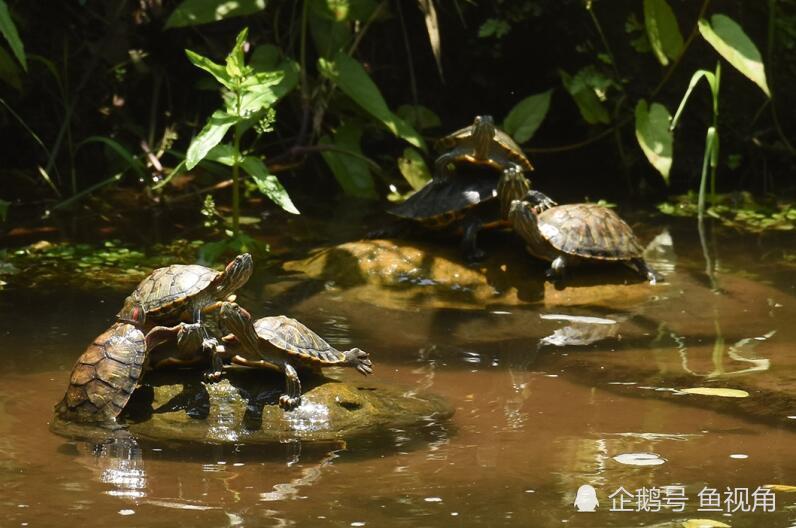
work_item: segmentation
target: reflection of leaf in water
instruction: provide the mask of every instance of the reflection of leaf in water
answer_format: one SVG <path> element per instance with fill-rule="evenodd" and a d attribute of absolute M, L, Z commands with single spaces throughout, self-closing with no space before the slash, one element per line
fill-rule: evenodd
<path fill-rule="evenodd" d="M 613 460 L 622 464 L 638 466 L 648 466 L 665 464 L 666 460 L 655 453 L 626 453 L 613 457 Z"/>
<path fill-rule="evenodd" d="M 775 491 L 784 492 L 796 492 L 796 486 L 780 484 L 769 484 L 762 487 Z"/>
<path fill-rule="evenodd" d="M 709 519 L 690 519 L 683 522 L 682 525 L 683 528 L 731 528 L 730 526 L 724 523 L 717 521 Z"/>
<path fill-rule="evenodd" d="M 723 397 L 742 398 L 748 397 L 749 393 L 745 391 L 737 389 L 723 388 L 699 387 L 683 389 L 679 390 L 682 393 L 698 395 Z"/>

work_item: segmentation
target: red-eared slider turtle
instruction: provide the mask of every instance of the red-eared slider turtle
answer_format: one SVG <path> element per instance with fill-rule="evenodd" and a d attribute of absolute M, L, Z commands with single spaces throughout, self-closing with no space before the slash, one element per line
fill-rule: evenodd
<path fill-rule="evenodd" d="M 438 157 L 435 163 L 438 175 L 444 175 L 448 172 L 446 168 L 449 163 L 459 163 L 463 162 L 489 166 L 500 171 L 511 165 L 518 165 L 522 171 L 530 171 L 534 170 L 532 165 L 521 149 L 508 134 L 497 128 L 491 116 L 475 116 L 473 124 L 440 139 L 435 145 L 438 151 L 445 152 Z"/>
<path fill-rule="evenodd" d="M 354 368 L 364 375 L 372 374 L 372 364 L 367 353 L 358 348 L 342 351 L 336 349 L 307 327 L 294 319 L 284 316 L 265 317 L 252 322 L 250 315 L 238 305 L 233 303 L 226 303 L 221 309 L 220 315 L 222 323 L 233 334 L 224 338 L 223 352 L 232 363 L 253 367 L 262 367 L 275 369 L 284 372 L 286 379 L 286 393 L 279 398 L 279 405 L 287 411 L 299 406 L 301 398 L 301 385 L 297 370 L 317 370 L 325 366 L 342 366 Z"/>
<path fill-rule="evenodd" d="M 117 322 L 95 339 L 78 359 L 71 373 L 69 386 L 63 399 L 55 408 L 57 414 L 64 420 L 87 423 L 112 423 L 128 402 L 142 375 L 147 359 L 148 350 L 169 337 L 169 333 L 154 329 L 147 336 L 138 328 L 132 324 Z"/>
<path fill-rule="evenodd" d="M 530 189 L 530 184 L 518 166 L 512 164 L 504 169 L 499 180 L 496 181 L 492 175 L 480 173 L 462 174 L 454 178 L 434 179 L 404 202 L 392 208 L 387 212 L 400 218 L 416 222 L 430 229 L 454 228 L 463 234 L 462 249 L 468 259 L 477 260 L 483 257 L 483 252 L 478 248 L 476 239 L 478 231 L 483 227 L 493 227 L 508 226 L 507 217 L 502 214 L 502 203 L 510 204 L 512 200 L 524 198 Z"/>
<path fill-rule="evenodd" d="M 586 203 L 561 205 L 541 211 L 537 207 L 550 199 L 539 191 L 530 191 L 527 200 L 516 200 L 512 202 L 509 215 L 513 228 L 525 241 L 530 254 L 552 263 L 546 275 L 550 278 L 557 280 L 562 278 L 566 267 L 584 262 L 605 261 L 624 262 L 654 285 L 659 278 L 656 272 L 647 265 L 643 257 L 643 249 L 630 226 L 611 209 L 596 204 Z"/>

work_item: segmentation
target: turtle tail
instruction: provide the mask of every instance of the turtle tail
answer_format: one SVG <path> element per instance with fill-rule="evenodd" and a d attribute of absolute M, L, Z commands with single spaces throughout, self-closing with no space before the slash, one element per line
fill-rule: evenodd
<path fill-rule="evenodd" d="M 368 375 L 373 372 L 372 363 L 369 357 L 368 353 L 358 348 L 352 348 L 344 353 L 345 355 L 345 364 L 354 368 L 364 375 Z"/>

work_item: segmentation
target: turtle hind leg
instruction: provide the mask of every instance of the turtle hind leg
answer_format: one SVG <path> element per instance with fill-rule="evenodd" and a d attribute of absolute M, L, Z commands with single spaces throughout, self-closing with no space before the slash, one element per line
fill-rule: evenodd
<path fill-rule="evenodd" d="M 368 375 L 373 372 L 372 363 L 367 352 L 363 351 L 358 348 L 353 348 L 345 352 L 345 364 L 349 366 L 353 367 L 363 375 Z"/>
<path fill-rule="evenodd" d="M 203 375 L 204 380 L 209 383 L 215 383 L 221 381 L 224 375 L 224 367 L 223 358 L 226 354 L 225 346 L 219 343 L 217 339 L 213 338 L 205 338 L 201 345 L 203 353 L 210 358 L 210 367 Z"/>
<path fill-rule="evenodd" d="M 649 266 L 643 258 L 635 258 L 630 260 L 630 266 L 640 275 L 650 282 L 651 285 L 655 285 L 659 281 L 663 282 L 664 277 Z"/>
<path fill-rule="evenodd" d="M 462 225 L 463 231 L 463 237 L 461 243 L 461 250 L 465 258 L 469 262 L 478 262 L 483 260 L 486 255 L 477 245 L 477 236 L 482 226 L 482 222 L 480 218 L 473 217 L 464 221 Z"/>
<path fill-rule="evenodd" d="M 294 409 L 300 405 L 301 401 L 301 385 L 300 380 L 296 371 L 292 365 L 285 363 L 283 366 L 286 379 L 286 390 L 285 394 L 281 395 L 279 399 L 279 406 L 283 409 L 287 411 Z"/>

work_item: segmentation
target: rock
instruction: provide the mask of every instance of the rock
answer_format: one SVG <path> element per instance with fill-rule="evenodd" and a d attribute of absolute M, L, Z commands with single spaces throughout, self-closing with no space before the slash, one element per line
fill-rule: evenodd
<path fill-rule="evenodd" d="M 198 372 L 159 372 L 147 375 L 142 386 L 135 393 L 123 415 L 128 421 L 126 429 L 139 440 L 178 441 L 217 444 L 258 444 L 290 441 L 317 442 L 338 441 L 388 428 L 410 426 L 448 418 L 454 411 L 441 397 L 425 394 L 415 394 L 408 390 L 363 380 L 344 381 L 326 378 L 303 379 L 304 390 L 301 406 L 290 412 L 283 411 L 276 403 L 285 383 L 281 376 L 263 371 L 231 370 L 228 378 L 217 384 L 200 383 Z M 72 438 L 96 440 L 108 437 L 108 430 L 63 422 L 55 419 L 52 425 L 53 432 Z"/>

